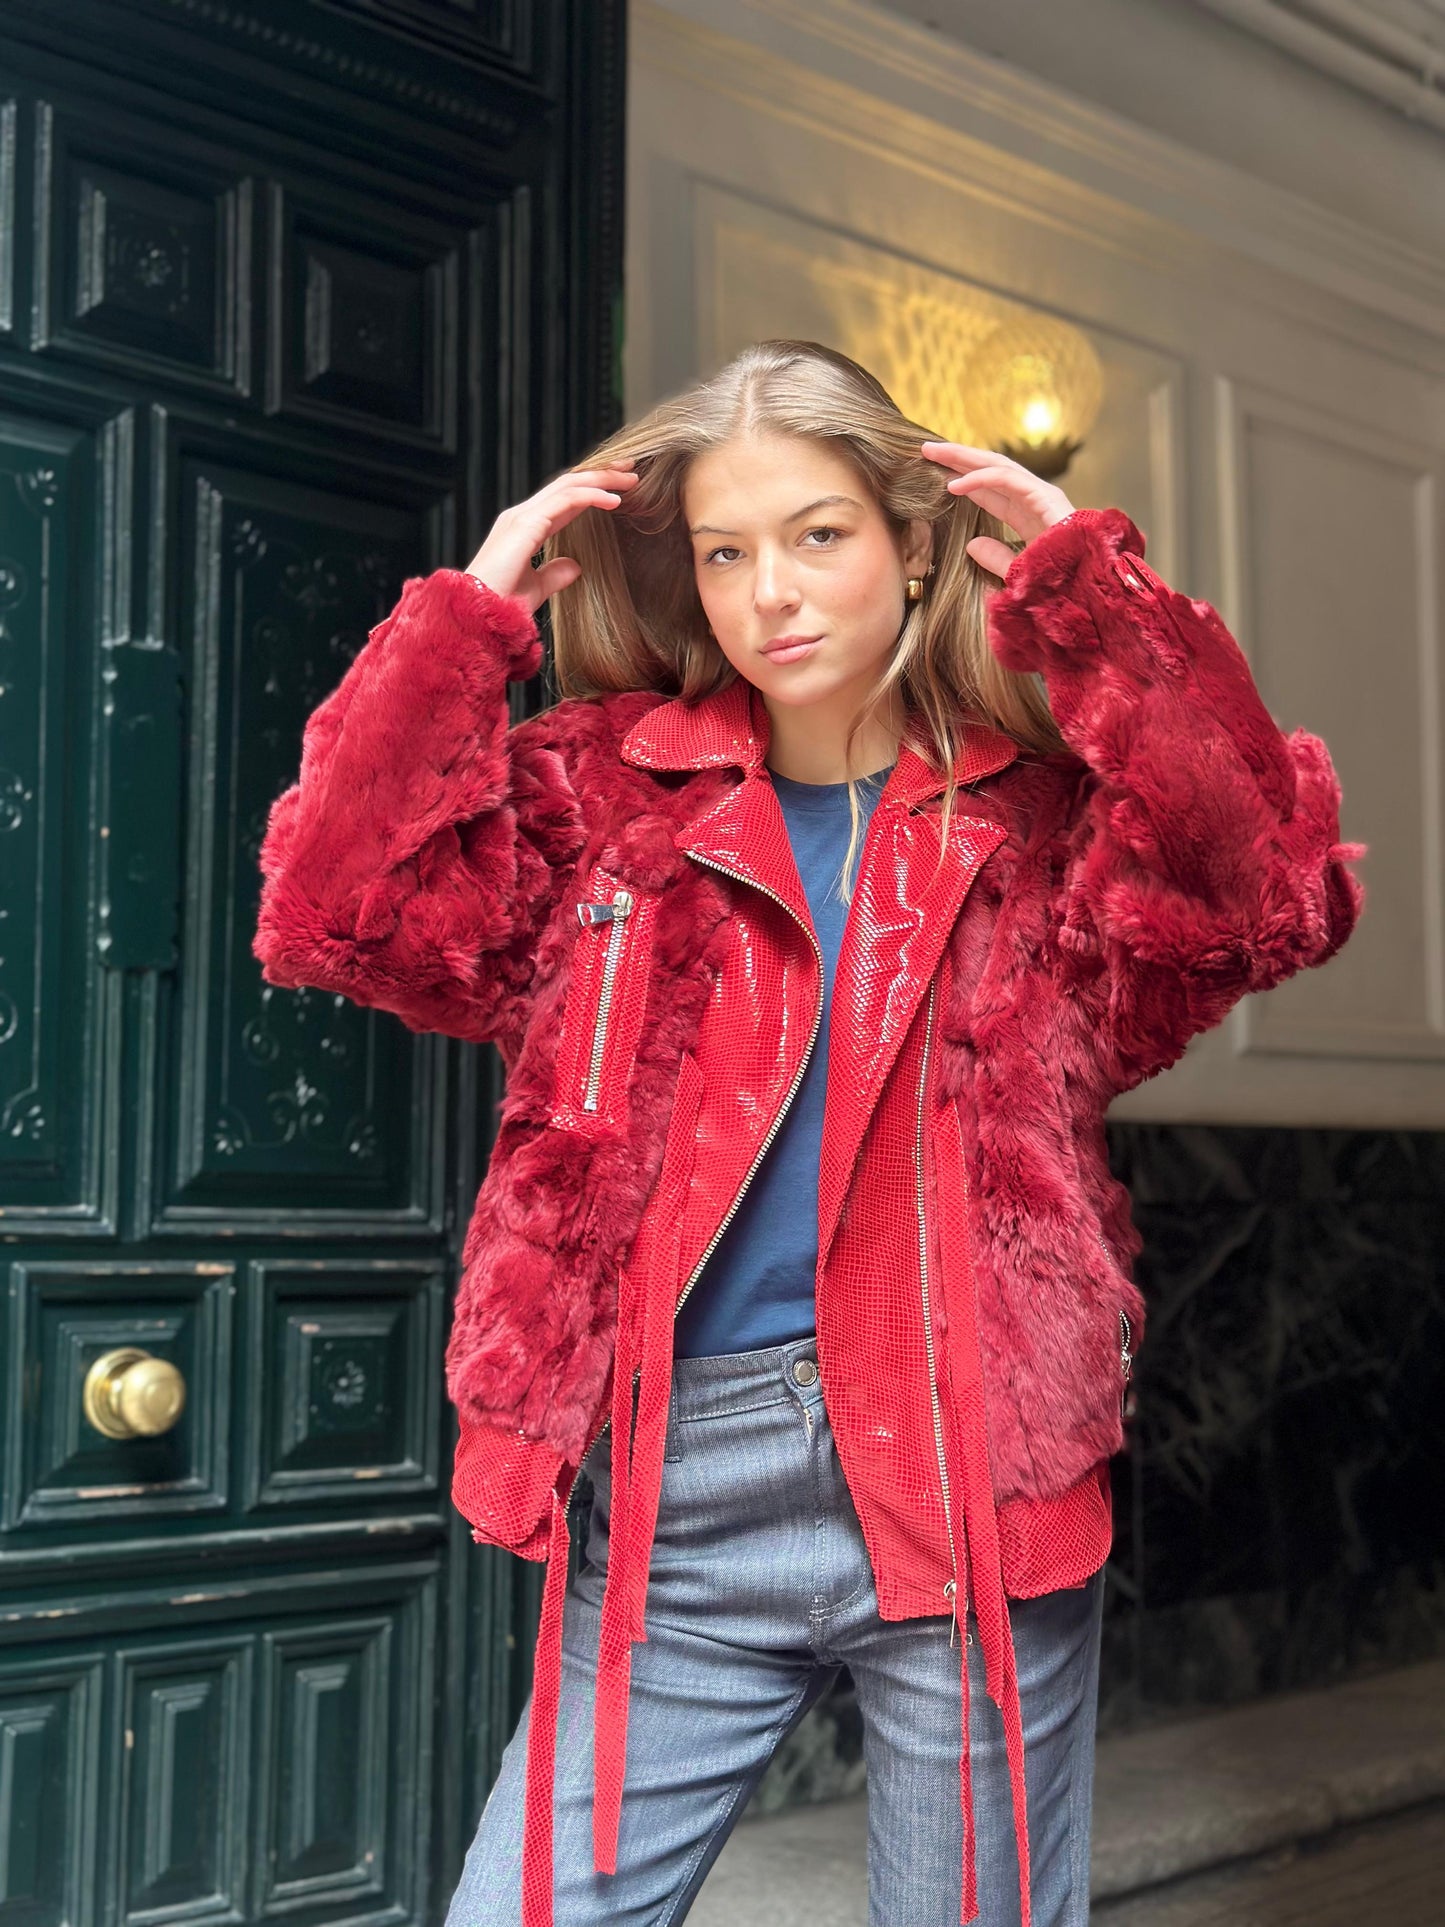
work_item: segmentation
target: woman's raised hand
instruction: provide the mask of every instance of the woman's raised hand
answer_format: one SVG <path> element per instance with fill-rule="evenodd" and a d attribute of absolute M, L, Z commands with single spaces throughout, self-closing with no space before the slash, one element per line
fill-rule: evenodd
<path fill-rule="evenodd" d="M 638 479 L 632 457 L 608 467 L 563 471 L 530 497 L 503 510 L 467 570 L 497 593 L 520 598 L 532 614 L 545 598 L 569 586 L 583 572 L 577 560 L 562 556 L 534 571 L 530 560 L 551 534 L 563 528 L 587 508 L 616 508 L 623 495 Z"/>
<path fill-rule="evenodd" d="M 1018 462 L 997 451 L 944 442 L 928 441 L 919 445 L 924 458 L 960 472 L 945 484 L 952 494 L 966 494 L 985 511 L 1014 529 L 1027 542 L 1074 511 L 1064 490 L 1038 477 Z M 1016 552 L 997 539 L 982 534 L 969 541 L 966 552 L 978 564 L 1003 578 Z"/>

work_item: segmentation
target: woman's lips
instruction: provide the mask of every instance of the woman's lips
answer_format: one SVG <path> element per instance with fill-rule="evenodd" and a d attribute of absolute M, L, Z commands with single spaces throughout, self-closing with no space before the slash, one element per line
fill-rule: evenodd
<path fill-rule="evenodd" d="M 769 660 L 778 663 L 786 663 L 798 660 L 817 647 L 823 638 L 819 637 L 811 640 L 802 640 L 785 645 L 766 649 L 763 652 Z"/>

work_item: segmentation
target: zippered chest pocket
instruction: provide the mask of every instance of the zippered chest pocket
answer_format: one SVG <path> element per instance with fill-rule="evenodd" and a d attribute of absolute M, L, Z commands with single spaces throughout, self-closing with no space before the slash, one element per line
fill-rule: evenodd
<path fill-rule="evenodd" d="M 586 893 L 573 904 L 578 926 L 571 954 L 571 977 L 558 1043 L 550 1124 L 595 1137 L 621 1137 L 628 1124 L 628 1091 L 648 994 L 657 897 L 626 884 L 600 866 L 587 878 Z"/>

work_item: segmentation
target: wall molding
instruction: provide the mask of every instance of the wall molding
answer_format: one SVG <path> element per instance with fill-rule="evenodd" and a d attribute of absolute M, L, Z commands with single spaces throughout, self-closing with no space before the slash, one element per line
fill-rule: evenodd
<path fill-rule="evenodd" d="M 736 35 L 718 32 L 708 0 L 633 0 L 634 34 L 648 64 L 836 139 L 886 153 L 891 162 L 949 180 L 959 191 L 1004 201 L 1026 217 L 1213 285 L 1220 247 L 1255 270 L 1251 299 L 1380 350 L 1380 319 L 1397 324 L 1394 352 L 1414 365 L 1445 373 L 1445 261 L 1299 195 L 1121 118 L 1024 72 L 860 0 L 743 0 Z M 893 111 L 880 121 L 876 108 L 885 95 Z"/>
<path fill-rule="evenodd" d="M 1368 95 L 1412 119 L 1445 132 L 1445 8 L 1436 0 L 1415 0 L 1405 9 L 1395 0 L 1372 0 L 1368 7 L 1359 0 L 1197 0 L 1206 9 L 1266 41 L 1309 66 Z M 1430 38 L 1416 23 L 1422 13 L 1438 20 L 1438 38 Z"/>

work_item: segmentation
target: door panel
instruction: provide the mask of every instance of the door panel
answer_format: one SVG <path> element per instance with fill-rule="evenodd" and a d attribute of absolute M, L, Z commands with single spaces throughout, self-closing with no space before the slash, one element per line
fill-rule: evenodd
<path fill-rule="evenodd" d="M 271 196 L 272 269 L 270 278 L 271 380 L 268 409 L 295 419 L 348 425 L 397 444 L 454 451 L 457 441 L 459 255 L 467 239 L 435 226 L 425 233 L 415 221 L 386 223 L 374 205 L 333 200 L 327 207 L 274 185 Z"/>
<path fill-rule="evenodd" d="M 116 1650 L 113 1670 L 120 1756 L 126 1763 L 115 1795 L 120 1821 L 109 1885 L 120 1919 L 154 1917 L 161 1909 L 178 1909 L 192 1917 L 242 1914 L 249 1858 L 239 1795 L 246 1785 L 250 1763 L 256 1671 L 253 1641 L 233 1635 L 185 1642 L 125 1643 Z"/>
<path fill-rule="evenodd" d="M 114 1119 L 103 1098 L 110 1081 L 116 1014 L 88 935 L 91 788 L 96 776 L 92 686 L 97 667 L 93 588 L 80 562 L 103 540 L 96 487 L 105 410 L 56 407 L 5 382 L 0 368 L 0 906 L 0 1203 L 7 1228 L 113 1230 L 114 1202 L 106 1128 Z M 88 1107 L 67 1101 L 79 1089 L 101 1100 Z"/>
<path fill-rule="evenodd" d="M 12 1359 L 25 1369 L 12 1378 L 11 1429 L 5 1464 L 4 1521 L 6 1528 L 89 1528 L 97 1538 L 111 1538 L 160 1521 L 220 1512 L 228 1507 L 235 1285 L 232 1265 L 216 1261 L 164 1264 L 89 1260 L 16 1262 L 11 1269 Z M 169 1430 L 154 1436 L 108 1437 L 93 1426 L 85 1412 L 85 1380 L 94 1361 L 127 1346 L 168 1361 L 186 1387 L 186 1407 Z M 32 1394 L 37 1383 L 48 1393 L 42 1401 Z"/>
<path fill-rule="evenodd" d="M 379 1497 L 439 1496 L 438 1409 L 443 1391 L 433 1367 L 444 1310 L 444 1272 L 424 1261 L 390 1260 L 351 1263 L 255 1260 L 250 1268 L 247 1297 L 252 1382 L 259 1398 L 254 1420 L 243 1429 L 243 1486 L 247 1510 L 276 1510 L 321 1505 L 349 1510 L 372 1506 Z"/>
<path fill-rule="evenodd" d="M 396 600 L 405 577 L 428 568 L 438 505 L 390 506 L 216 463 L 180 447 L 175 459 L 178 629 L 191 692 L 183 964 L 176 978 L 169 1060 L 185 1102 L 163 1121 L 176 1130 L 156 1164 L 170 1175 L 157 1205 L 157 1229 L 190 1225 L 202 1214 L 230 1224 L 271 1216 L 284 1200 L 291 1224 L 384 1222 L 434 1234 L 439 1229 L 425 1176 L 438 1162 L 430 1123 L 439 1058 L 390 1017 L 315 990 L 283 991 L 263 983 L 250 951 L 259 892 L 258 852 L 270 804 L 294 777 L 303 723 Z"/>
<path fill-rule="evenodd" d="M 35 352 L 136 376 L 146 370 L 193 390 L 233 399 L 249 396 L 252 359 L 252 264 L 255 247 L 255 183 L 239 157 L 138 116 L 112 111 L 100 117 L 80 107 L 40 96 L 34 101 L 34 292 L 31 346 Z"/>
<path fill-rule="evenodd" d="M 303 726 L 413 575 L 469 555 L 494 516 L 616 422 L 623 0 L 263 0 L 199 9 L 164 0 L 10 0 L 0 31 L 0 1264 L 0 1927 L 116 1927 L 123 1921 L 439 1922 L 528 1682 L 541 1572 L 473 1541 L 448 1499 L 455 1431 L 442 1368 L 459 1252 L 502 1091 L 497 1059 L 322 993 L 265 986 L 253 955 L 260 841 L 272 802 L 297 774 Z"/>

